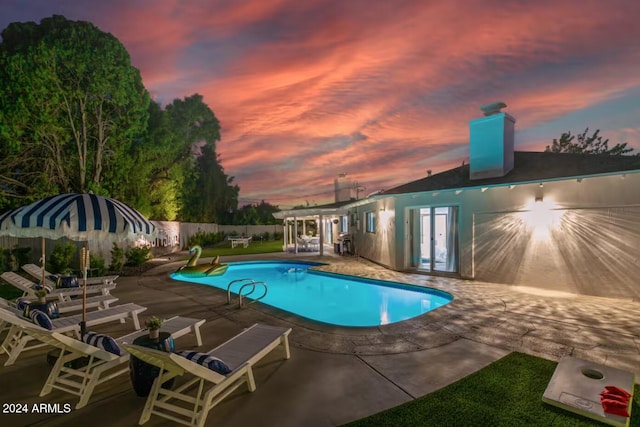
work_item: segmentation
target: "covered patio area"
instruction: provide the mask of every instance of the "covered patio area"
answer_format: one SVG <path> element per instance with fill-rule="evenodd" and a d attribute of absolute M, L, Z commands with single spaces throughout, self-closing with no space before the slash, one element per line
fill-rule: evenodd
<path fill-rule="evenodd" d="M 302 252 L 315 252 L 322 256 L 327 249 L 333 251 L 341 237 L 349 233 L 350 222 L 347 209 L 343 207 L 352 201 L 344 201 L 330 204 L 311 207 L 299 208 L 277 212 L 273 214 L 275 218 L 283 220 L 283 251 L 296 254 Z"/>

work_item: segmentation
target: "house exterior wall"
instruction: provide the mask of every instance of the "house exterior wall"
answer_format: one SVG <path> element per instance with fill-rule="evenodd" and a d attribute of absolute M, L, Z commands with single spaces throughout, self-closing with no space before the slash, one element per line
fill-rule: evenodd
<path fill-rule="evenodd" d="M 589 295 L 640 299 L 640 214 L 640 171 L 630 173 L 602 176 L 586 177 L 579 182 L 576 178 L 544 182 L 541 188 L 539 182 L 509 186 L 463 189 L 462 193 L 454 190 L 395 195 L 375 199 L 352 207 L 350 211 L 358 211 L 361 229 L 352 231 L 357 254 L 399 272 L 409 269 L 409 209 L 418 207 L 459 206 L 459 276 L 466 278 Z M 376 211 L 391 223 L 376 233 L 366 233 L 364 217 L 366 211 Z"/>

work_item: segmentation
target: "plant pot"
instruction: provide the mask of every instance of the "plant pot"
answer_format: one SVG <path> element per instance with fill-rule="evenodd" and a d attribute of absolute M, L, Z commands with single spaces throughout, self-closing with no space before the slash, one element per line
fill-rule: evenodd
<path fill-rule="evenodd" d="M 158 340 L 159 338 L 159 329 L 151 329 L 153 330 L 149 330 L 149 338 L 153 340 Z"/>
<path fill-rule="evenodd" d="M 38 297 L 38 303 L 41 304 L 46 304 L 47 300 L 46 302 L 46 297 Z"/>

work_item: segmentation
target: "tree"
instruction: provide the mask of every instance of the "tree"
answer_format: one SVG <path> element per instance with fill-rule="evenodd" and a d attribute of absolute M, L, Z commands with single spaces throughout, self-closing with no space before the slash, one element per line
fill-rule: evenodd
<path fill-rule="evenodd" d="M 168 139 L 165 154 L 169 154 L 168 158 L 172 159 L 172 169 L 163 169 L 176 171 L 174 166 L 179 165 L 180 171 L 181 186 L 176 188 L 176 199 L 179 206 L 178 218 L 183 221 L 198 222 L 226 222 L 237 206 L 239 188 L 233 184 L 233 178 L 225 174 L 216 151 L 216 144 L 220 139 L 220 125 L 215 115 L 203 100 L 201 95 L 195 94 L 183 99 L 176 99 L 166 107 L 161 125 L 166 127 L 164 134 Z M 159 168 L 152 181 L 158 183 L 164 172 Z"/>
<path fill-rule="evenodd" d="M 234 219 L 233 223 L 239 225 L 265 225 L 278 224 L 282 220 L 277 220 L 272 214 L 281 210 L 278 207 L 270 204 L 263 200 L 258 204 L 252 204 L 246 205 L 239 209 L 234 215 Z"/>
<path fill-rule="evenodd" d="M 175 100 L 164 108 L 150 100 L 138 70 L 131 66 L 128 52 L 117 39 L 87 22 L 73 21 L 55 15 L 36 23 L 12 23 L 3 31 L 0 46 L 0 212 L 40 198 L 65 192 L 85 192 L 89 190 L 116 198 L 135 207 L 150 218 L 189 221 L 230 221 L 237 206 L 239 187 L 224 172 L 216 151 L 216 142 L 220 140 L 220 123 L 199 94 Z"/>
<path fill-rule="evenodd" d="M 129 54 L 121 43 L 112 35 L 101 31 L 91 23 L 71 20 L 55 15 L 39 23 L 12 23 L 2 33 L 0 48 L 0 146 L 6 157 L 0 160 L 0 173 L 3 177 L 2 188 L 6 197 L 16 197 L 20 195 L 35 198 L 48 194 L 71 191 L 84 192 L 88 190 L 117 196 L 122 180 L 135 166 L 129 156 L 134 139 L 143 133 L 146 128 L 149 98 L 138 70 L 131 65 Z M 21 182 L 22 186 L 14 184 L 12 180 Z"/>
<path fill-rule="evenodd" d="M 545 148 L 545 152 L 570 153 L 596 154 L 613 155 L 624 155 L 633 152 L 633 148 L 628 147 L 628 143 L 619 143 L 610 149 L 608 148 L 609 139 L 604 139 L 599 135 L 600 129 L 596 130 L 591 136 L 587 136 L 589 129 L 587 127 L 583 133 L 577 135 L 577 141 L 574 142 L 575 136 L 568 132 L 563 133 L 559 139 L 554 139 L 552 145 Z"/>

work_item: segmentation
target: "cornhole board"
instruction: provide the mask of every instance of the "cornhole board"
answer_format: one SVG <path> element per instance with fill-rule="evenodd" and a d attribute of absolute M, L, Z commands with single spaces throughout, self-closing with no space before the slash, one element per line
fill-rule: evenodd
<path fill-rule="evenodd" d="M 600 394 L 606 386 L 614 385 L 621 388 L 632 394 L 627 411 L 631 414 L 635 378 L 633 373 L 568 356 L 564 356 L 560 361 L 543 395 L 542 400 L 547 403 L 558 407 L 613 426 L 628 427 L 630 418 L 612 414 L 605 413 L 600 402 Z"/>

